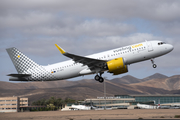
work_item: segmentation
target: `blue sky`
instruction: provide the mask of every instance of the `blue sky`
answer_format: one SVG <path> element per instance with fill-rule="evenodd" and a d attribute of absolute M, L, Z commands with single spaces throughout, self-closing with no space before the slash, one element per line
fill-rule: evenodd
<path fill-rule="evenodd" d="M 174 50 L 170 53 L 154 60 L 158 66 L 158 69 L 153 69 L 150 61 L 147 61 L 135 64 L 129 65 L 129 72 L 126 74 L 115 76 L 110 76 L 112 75 L 107 73 L 103 74 L 110 79 L 123 76 L 128 74 L 139 78 L 143 78 L 156 73 L 161 73 L 170 76 L 180 74 L 180 63 L 179 65 L 180 58 L 179 54 L 180 48 L 180 44 L 179 40 L 180 36 L 180 1 L 178 0 L 122 0 L 93 0 L 89 1 L 79 0 L 74 1 L 62 0 L 17 0 L 0 0 L 0 56 L 1 60 L 0 65 L 0 81 L 8 81 L 8 77 L 6 75 L 10 73 L 17 73 L 5 49 L 11 47 L 15 47 L 17 48 L 33 60 L 39 64 L 45 65 L 63 61 L 68 59 L 60 54 L 54 44 L 58 44 L 64 49 L 69 52 L 80 55 L 87 55 L 111 49 L 144 41 L 145 40 L 161 40 L 171 44 L 174 46 Z M 71 80 L 89 79 L 94 78 L 94 74 L 90 76 L 80 77 Z"/>

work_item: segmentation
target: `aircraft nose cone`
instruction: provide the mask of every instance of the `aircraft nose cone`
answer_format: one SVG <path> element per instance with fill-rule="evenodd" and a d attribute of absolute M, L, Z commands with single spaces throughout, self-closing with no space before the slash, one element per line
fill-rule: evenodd
<path fill-rule="evenodd" d="M 171 52 L 174 48 L 173 45 L 169 45 L 169 49 Z"/>

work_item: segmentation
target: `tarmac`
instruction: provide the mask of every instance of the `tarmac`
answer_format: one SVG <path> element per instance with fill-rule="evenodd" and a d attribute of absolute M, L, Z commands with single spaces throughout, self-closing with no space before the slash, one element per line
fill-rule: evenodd
<path fill-rule="evenodd" d="M 175 117 L 175 115 L 180 115 L 180 109 L 136 109 L 132 110 L 124 109 L 119 109 L 117 110 L 96 110 L 78 111 L 48 111 L 30 112 L 26 112 L 8 113 L 0 113 L 0 120 L 110 120 L 115 119 L 113 120 L 124 119 L 178 119 L 173 117 Z"/>

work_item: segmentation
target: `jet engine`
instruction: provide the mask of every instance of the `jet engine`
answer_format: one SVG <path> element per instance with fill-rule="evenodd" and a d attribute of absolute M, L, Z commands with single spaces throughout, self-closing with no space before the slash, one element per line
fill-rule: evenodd
<path fill-rule="evenodd" d="M 107 62 L 107 66 L 109 71 L 107 71 L 114 74 L 112 75 L 116 75 L 128 72 L 128 68 L 126 64 L 125 66 L 124 59 L 122 57 L 121 58 L 117 58 Z"/>

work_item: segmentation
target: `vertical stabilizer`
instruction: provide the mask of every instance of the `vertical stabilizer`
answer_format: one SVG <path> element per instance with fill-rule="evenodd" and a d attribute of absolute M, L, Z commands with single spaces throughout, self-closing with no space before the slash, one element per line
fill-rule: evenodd
<path fill-rule="evenodd" d="M 52 80 L 56 79 L 52 74 L 45 69 L 46 68 L 36 63 L 21 52 L 16 48 L 12 47 L 14 48 L 10 48 L 6 49 L 16 69 L 18 73 L 19 74 L 10 74 L 7 76 L 11 76 L 10 80 L 15 81 L 33 81 L 48 80 Z"/>
<path fill-rule="evenodd" d="M 12 47 L 14 48 L 10 48 L 6 49 L 16 69 L 19 74 L 25 73 L 29 70 L 28 69 L 36 68 L 40 66 L 39 65 L 33 61 L 21 52 L 16 48 Z"/>

